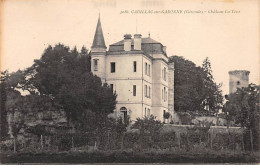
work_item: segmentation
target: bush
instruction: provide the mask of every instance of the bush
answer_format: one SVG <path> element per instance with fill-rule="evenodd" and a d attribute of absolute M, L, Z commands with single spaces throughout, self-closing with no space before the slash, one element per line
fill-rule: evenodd
<path fill-rule="evenodd" d="M 136 132 L 126 132 L 124 138 L 123 144 L 124 148 L 134 148 L 134 145 L 137 144 L 138 140 L 140 136 L 140 134 Z"/>
<path fill-rule="evenodd" d="M 217 133 L 215 137 L 212 142 L 212 146 L 214 150 L 221 150 L 225 149 L 234 150 L 241 150 L 243 148 L 242 145 L 242 135 L 238 133 L 234 133 L 228 132 L 230 133 Z"/>

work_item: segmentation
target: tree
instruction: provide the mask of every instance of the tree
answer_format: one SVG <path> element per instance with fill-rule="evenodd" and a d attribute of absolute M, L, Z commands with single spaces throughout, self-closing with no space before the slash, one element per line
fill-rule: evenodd
<path fill-rule="evenodd" d="M 7 97 L 7 93 L 6 88 L 7 90 L 6 82 L 5 82 L 7 75 L 8 77 L 8 73 L 6 70 L 5 72 L 1 72 L 0 95 L 0 126 L 0 140 L 4 140 L 7 137 L 8 133 L 8 129 L 7 116 L 7 112 L 5 106 Z"/>
<path fill-rule="evenodd" d="M 177 112 L 189 112 L 194 113 L 198 111 L 202 112 L 205 111 L 206 113 L 202 115 L 208 114 L 209 111 L 214 112 L 221 106 L 222 100 L 222 94 L 220 88 L 221 85 L 216 84 L 212 75 L 211 64 L 207 57 L 203 62 L 202 67 L 197 66 L 192 62 L 182 57 L 176 56 L 171 56 L 169 62 L 174 62 L 175 66 L 174 81 L 174 86 L 175 94 L 174 98 L 175 104 L 174 102 L 175 107 L 174 107 Z M 207 105 L 209 107 L 208 112 L 204 110 Z"/>
<path fill-rule="evenodd" d="M 26 78 L 25 85 L 30 86 L 22 88 L 33 90 L 41 95 L 46 95 L 50 97 L 55 101 L 62 105 L 66 113 L 68 121 L 73 123 L 77 128 L 79 130 L 93 130 L 102 125 L 107 118 L 108 114 L 113 112 L 116 102 L 116 94 L 113 94 L 107 84 L 102 84 L 102 83 L 99 77 L 93 75 L 90 71 L 90 57 L 85 47 L 82 47 L 80 54 L 75 46 L 72 51 L 67 47 L 61 44 L 54 46 L 48 46 L 39 60 L 35 60 L 33 65 L 25 71 Z"/>
<path fill-rule="evenodd" d="M 254 84 L 249 84 L 249 86 L 245 88 L 238 88 L 236 92 L 228 96 L 228 100 L 224 106 L 224 107 L 223 111 L 230 116 L 235 120 L 235 123 L 239 124 L 241 127 L 246 128 L 245 137 L 244 139 L 246 143 L 246 149 L 257 150 L 260 148 L 260 144 L 259 140 L 260 136 L 260 129 L 259 131 L 260 125 L 260 86 L 258 86 Z M 251 138 L 246 138 L 249 137 Z"/>
<path fill-rule="evenodd" d="M 155 143 L 153 143 L 156 138 L 160 132 L 160 131 L 163 126 L 163 125 L 160 120 L 156 120 L 155 116 L 151 115 L 152 116 L 141 118 L 137 118 L 136 122 L 132 125 L 132 128 L 137 129 L 140 131 L 139 143 L 141 143 L 141 147 L 149 145 L 149 148 L 151 148 L 151 146 Z"/>
<path fill-rule="evenodd" d="M 12 136 L 13 134 L 14 140 L 13 138 L 14 142 L 13 140 L 14 144 L 14 152 L 18 151 L 17 150 L 17 137 L 20 131 L 24 126 L 24 113 L 22 112 L 23 113 L 19 112 L 21 113 L 15 113 L 13 110 L 13 118 L 10 124 L 11 124 Z"/>
<path fill-rule="evenodd" d="M 208 57 L 203 61 L 202 68 L 202 78 L 203 82 L 202 93 L 201 93 L 204 98 L 205 98 L 204 105 L 208 107 L 210 111 L 215 111 L 219 109 L 222 105 L 223 101 L 222 91 L 220 90 L 221 84 L 216 84 L 214 81 L 213 74 L 212 76 L 211 64 Z"/>

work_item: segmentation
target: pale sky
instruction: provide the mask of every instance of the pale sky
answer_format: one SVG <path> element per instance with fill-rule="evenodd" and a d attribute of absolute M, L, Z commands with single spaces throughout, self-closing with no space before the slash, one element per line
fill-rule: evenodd
<path fill-rule="evenodd" d="M 105 39 L 106 45 L 114 43 L 123 39 L 123 35 L 127 33 L 133 34 L 140 33 L 143 37 L 147 37 L 149 32 L 154 40 L 158 41 L 167 47 L 167 52 L 168 56 L 176 55 L 182 56 L 192 61 L 197 65 L 201 65 L 203 60 L 208 56 L 212 64 L 213 74 L 216 82 L 223 83 L 223 94 L 228 94 L 228 84 L 229 80 L 228 71 L 233 70 L 250 70 L 249 82 L 259 84 L 259 31 L 258 0 L 149 0 L 144 0 L 140 1 L 132 0 L 25 0 L 6 0 L 4 3 L 2 19 L 2 33 L 1 70 L 7 69 L 11 72 L 31 66 L 34 59 L 39 59 L 47 46 L 62 43 L 71 47 L 76 45 L 79 51 L 84 44 L 90 50 L 96 27 L 99 10 L 101 17 L 101 22 Z M 182 10 L 182 13 L 160 14 L 141 14 L 131 13 L 135 10 L 143 10 L 143 9 L 156 11 L 167 10 Z M 183 14 L 184 10 L 195 11 L 200 11 L 204 13 L 192 13 Z M 221 11 L 230 11 L 230 13 L 209 13 L 209 11 Z M 119 14 L 127 9 L 129 13 Z M 232 10 L 239 11 L 239 13 L 232 13 Z"/>

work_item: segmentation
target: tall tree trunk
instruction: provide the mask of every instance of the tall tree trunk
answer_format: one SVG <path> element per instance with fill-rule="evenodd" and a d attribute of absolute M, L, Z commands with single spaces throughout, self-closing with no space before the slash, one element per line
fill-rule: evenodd
<path fill-rule="evenodd" d="M 110 136 L 109 135 L 110 135 L 108 131 L 108 135 L 107 145 L 107 149 L 110 149 Z"/>
<path fill-rule="evenodd" d="M 97 141 L 95 141 L 94 148 L 95 151 L 97 148 Z"/>
<path fill-rule="evenodd" d="M 211 150 L 213 148 L 213 127 L 210 133 L 210 144 Z"/>
<path fill-rule="evenodd" d="M 74 138 L 72 136 L 72 149 L 74 149 Z"/>
<path fill-rule="evenodd" d="M 41 134 L 40 141 L 41 145 L 41 149 L 43 149 L 43 136 Z"/>
<path fill-rule="evenodd" d="M 250 129 L 250 139 L 251 147 L 251 151 L 253 151 L 253 140 L 252 129 Z"/>
<path fill-rule="evenodd" d="M 125 134 L 124 131 L 121 137 L 121 148 L 123 151 L 124 147 L 124 138 Z"/>
<path fill-rule="evenodd" d="M 244 143 L 244 132 L 243 130 L 242 137 L 242 150 L 244 151 L 245 150 Z"/>
<path fill-rule="evenodd" d="M 14 148 L 13 149 L 15 154 L 16 152 L 16 147 L 17 149 L 16 144 L 16 136 L 14 136 Z"/>
<path fill-rule="evenodd" d="M 180 134 L 181 133 L 177 132 L 177 137 L 179 149 L 181 149 L 181 141 Z"/>

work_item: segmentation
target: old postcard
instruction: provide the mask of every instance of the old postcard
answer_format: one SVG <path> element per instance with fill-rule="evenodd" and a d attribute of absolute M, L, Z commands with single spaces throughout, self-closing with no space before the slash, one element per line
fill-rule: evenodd
<path fill-rule="evenodd" d="M 259 1 L 255 0 L 51 0 L 0 0 L 1 37 L 0 41 L 1 101 L 1 127 L 0 156 L 2 164 L 258 164 L 260 160 L 260 108 L 259 11 Z"/>

